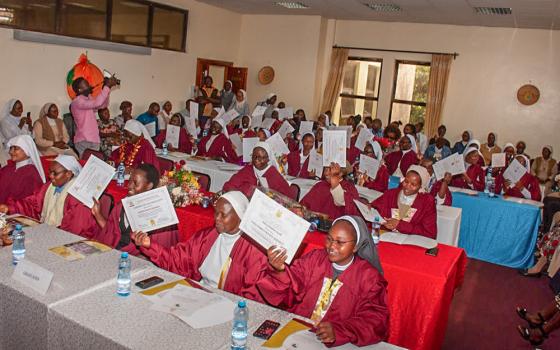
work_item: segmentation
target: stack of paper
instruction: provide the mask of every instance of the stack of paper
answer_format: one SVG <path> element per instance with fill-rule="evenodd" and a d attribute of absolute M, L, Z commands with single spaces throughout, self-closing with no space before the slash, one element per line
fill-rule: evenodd
<path fill-rule="evenodd" d="M 381 234 L 380 241 L 385 242 L 395 243 L 401 245 L 412 245 L 421 247 L 427 249 L 431 249 L 437 246 L 437 241 L 433 239 L 426 237 L 418 235 L 404 234 L 396 232 L 386 232 Z"/>

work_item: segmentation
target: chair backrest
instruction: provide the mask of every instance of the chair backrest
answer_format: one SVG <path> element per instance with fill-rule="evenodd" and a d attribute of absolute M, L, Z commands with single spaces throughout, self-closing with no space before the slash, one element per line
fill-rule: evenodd
<path fill-rule="evenodd" d="M 90 156 L 94 156 L 102 160 L 105 160 L 104 154 L 101 152 L 96 150 L 90 149 L 85 149 L 81 157 L 81 160 L 87 161 L 90 157 Z"/>
<path fill-rule="evenodd" d="M 207 192 L 210 190 L 211 179 L 210 179 L 209 175 L 201 173 L 195 172 L 194 171 L 191 173 L 197 177 L 200 188 L 201 189 Z"/>
<path fill-rule="evenodd" d="M 158 157 L 159 165 L 161 174 L 162 174 L 166 171 L 170 171 L 173 170 L 174 166 L 174 162 L 168 159 L 162 158 L 163 157 Z"/>
<path fill-rule="evenodd" d="M 108 219 L 111 212 L 114 206 L 114 199 L 112 195 L 106 192 L 104 192 L 99 199 L 100 206 L 101 210 L 101 213 L 105 219 Z"/>
<path fill-rule="evenodd" d="M 289 197 L 294 200 L 297 201 L 299 201 L 300 191 L 300 189 L 298 185 L 296 184 L 291 184 L 290 187 L 290 192 Z"/>

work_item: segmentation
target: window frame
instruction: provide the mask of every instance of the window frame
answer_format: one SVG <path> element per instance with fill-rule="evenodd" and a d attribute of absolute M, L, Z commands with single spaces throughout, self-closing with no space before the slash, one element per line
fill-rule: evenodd
<path fill-rule="evenodd" d="M 431 68 L 431 62 L 408 60 L 395 60 L 395 64 L 393 80 L 393 86 L 392 90 L 390 107 L 389 112 L 389 116 L 388 123 L 391 123 L 392 119 L 393 104 L 396 103 L 404 104 L 412 106 L 417 106 L 426 107 L 428 103 L 424 102 L 410 101 L 398 99 L 395 99 L 397 83 L 399 64 L 405 64 L 423 66 L 427 66 Z"/>
<path fill-rule="evenodd" d="M 111 40 L 111 26 L 113 11 L 113 0 L 107 0 L 106 15 L 106 33 L 105 38 L 99 38 L 81 35 L 69 35 L 61 33 L 62 10 L 63 0 L 55 0 L 54 15 L 55 26 L 54 31 L 44 31 L 26 28 L 26 23 L 22 26 L 4 24 L 0 24 L 0 28 L 18 29 L 33 32 L 59 35 L 59 36 L 92 40 L 122 44 L 141 47 L 178 52 L 186 52 L 187 33 L 188 25 L 188 10 L 164 4 L 157 3 L 145 0 L 128 0 L 126 1 L 142 4 L 148 6 L 148 22 L 147 45 L 123 42 L 115 40 Z M 152 46 L 153 20 L 154 10 L 156 8 L 182 13 L 183 17 L 182 40 L 181 49 L 154 47 Z"/>
<path fill-rule="evenodd" d="M 349 56 L 347 61 L 357 61 L 374 62 L 378 62 L 381 64 L 379 77 L 377 89 L 378 91 L 378 95 L 377 97 L 357 95 L 353 94 L 341 93 L 340 92 L 338 98 L 343 99 L 341 98 L 345 98 L 360 99 L 366 101 L 376 101 L 379 105 L 379 94 L 381 86 L 382 77 L 383 71 L 383 58 L 362 57 L 354 56 Z M 343 117 L 342 116 L 342 106 L 340 107 L 339 118 Z M 376 109 L 376 115 L 371 117 L 374 119 L 377 118 L 378 107 Z M 339 103 L 342 104 L 342 99 Z M 341 87 L 342 90 L 342 84 Z"/>

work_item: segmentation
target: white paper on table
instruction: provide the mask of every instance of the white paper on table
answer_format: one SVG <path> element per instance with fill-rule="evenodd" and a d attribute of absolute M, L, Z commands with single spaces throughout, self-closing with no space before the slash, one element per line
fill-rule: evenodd
<path fill-rule="evenodd" d="M 269 144 L 270 144 L 271 148 L 274 153 L 273 157 L 279 157 L 286 154 L 289 154 L 289 150 L 287 146 L 281 136 L 277 133 L 268 138 L 265 142 Z"/>
<path fill-rule="evenodd" d="M 259 142 L 259 138 L 255 137 L 251 137 L 253 138 L 243 138 L 243 143 L 242 147 L 243 151 L 243 162 L 251 162 L 252 160 L 252 152 L 255 145 L 255 144 Z"/>
<path fill-rule="evenodd" d="M 478 191 L 469 189 L 459 188 L 460 187 L 447 186 L 451 193 L 452 192 L 462 193 L 473 196 L 477 196 L 478 195 Z"/>
<path fill-rule="evenodd" d="M 155 137 L 156 135 L 156 123 L 154 122 L 150 123 L 149 123 L 145 125 L 144 125 L 150 136 L 151 137 Z"/>
<path fill-rule="evenodd" d="M 463 156 L 458 153 L 454 153 L 454 154 L 436 162 L 433 165 L 433 169 L 435 174 L 438 181 L 444 177 L 446 172 L 450 172 L 452 176 L 462 174 L 466 172 Z"/>
<path fill-rule="evenodd" d="M 197 102 L 191 101 L 190 100 L 189 107 L 189 117 L 194 118 L 198 118 L 199 112 L 199 105 Z"/>
<path fill-rule="evenodd" d="M 370 222 L 374 222 L 376 217 L 379 218 L 379 223 L 381 224 L 385 224 L 386 222 L 384 219 L 376 209 L 372 207 L 370 207 L 366 204 L 358 200 L 354 200 L 354 202 L 365 220 Z"/>
<path fill-rule="evenodd" d="M 310 172 L 314 170 L 315 170 L 315 175 L 319 177 L 322 177 L 323 169 L 324 169 L 323 162 L 323 158 L 322 154 L 320 154 L 314 149 L 309 153 L 308 170 Z"/>
<path fill-rule="evenodd" d="M 503 175 L 504 179 L 509 180 L 511 184 L 511 185 L 515 185 L 527 172 L 527 169 L 516 159 L 514 159 L 510 164 L 505 171 Z"/>
<path fill-rule="evenodd" d="M 331 162 L 337 163 L 342 167 L 346 167 L 346 148 L 347 132 L 343 130 L 328 130 L 323 132 L 323 166 L 330 166 Z"/>
<path fill-rule="evenodd" d="M 359 171 L 366 174 L 369 177 L 374 180 L 375 179 L 381 163 L 376 159 L 363 154 L 360 155 L 359 167 Z"/>
<path fill-rule="evenodd" d="M 237 155 L 240 156 L 243 154 L 243 146 L 242 141 L 239 134 L 235 133 L 233 133 L 229 135 L 230 141 L 231 141 L 233 145 Z"/>
<path fill-rule="evenodd" d="M 251 115 L 252 117 L 263 116 L 267 108 L 266 106 L 256 106 Z"/>
<path fill-rule="evenodd" d="M 95 156 L 90 157 L 79 174 L 73 182 L 68 192 L 77 199 L 89 208 L 93 208 L 93 197 L 98 200 L 105 189 L 115 174 L 115 168 Z"/>
<path fill-rule="evenodd" d="M 411 245 L 421 247 L 427 249 L 431 249 L 437 246 L 437 241 L 433 239 L 424 236 L 409 234 L 404 234 L 397 232 L 386 232 L 380 235 L 380 241 L 394 243 L 402 245 Z"/>
<path fill-rule="evenodd" d="M 302 139 L 305 134 L 309 133 L 314 135 L 313 132 L 313 125 L 314 125 L 313 121 L 302 121 L 300 122 L 299 133 L 302 137 Z"/>
<path fill-rule="evenodd" d="M 506 154 L 504 153 L 494 153 L 493 155 L 492 153 L 492 158 L 491 163 L 492 167 L 497 168 L 506 166 Z"/>
<path fill-rule="evenodd" d="M 183 119 L 185 119 L 185 126 L 190 136 L 193 136 L 196 140 L 197 135 L 196 126 L 196 121 L 195 117 L 188 117 Z"/>
<path fill-rule="evenodd" d="M 286 262 L 290 264 L 309 228 L 310 224 L 308 222 L 281 205 L 257 189 L 254 193 L 240 225 L 240 229 L 264 248 L 267 249 L 273 246 L 281 247 L 286 249 L 287 258 Z"/>
<path fill-rule="evenodd" d="M 172 146 L 172 147 L 177 148 L 179 147 L 180 127 L 173 125 L 169 124 L 167 125 L 166 136 L 166 142 Z"/>
<path fill-rule="evenodd" d="M 279 117 L 280 120 L 291 119 L 293 118 L 293 107 L 284 107 L 286 108 L 279 109 L 278 113 Z"/>
<path fill-rule="evenodd" d="M 284 121 L 277 133 L 283 138 L 285 138 L 288 133 L 292 133 L 295 129 L 293 127 L 288 121 Z"/>
<path fill-rule="evenodd" d="M 331 126 L 327 128 L 329 129 L 327 130 L 338 131 L 345 131 L 347 136 L 346 141 L 346 148 L 350 148 L 352 132 L 352 126 Z"/>
<path fill-rule="evenodd" d="M 264 118 L 262 121 L 261 126 L 262 128 L 270 130 L 271 126 L 272 127 L 276 120 L 272 118 Z"/>
<path fill-rule="evenodd" d="M 218 169 L 226 171 L 238 171 L 243 167 L 239 165 L 227 163 L 217 165 Z"/>
<path fill-rule="evenodd" d="M 12 274 L 12 278 L 18 281 L 26 286 L 31 288 L 44 296 L 47 292 L 53 279 L 54 273 L 38 265 L 33 263 L 27 259 L 22 259 L 24 260 L 19 261 Z"/>
<path fill-rule="evenodd" d="M 356 140 L 355 147 L 363 151 L 368 141 L 373 140 L 374 136 L 372 132 L 368 129 L 364 127 L 362 128 L 361 128 L 357 138 Z"/>
<path fill-rule="evenodd" d="M 170 197 L 166 187 L 160 187 L 155 189 L 132 196 L 123 198 L 122 203 L 129 223 L 131 227 L 132 231 L 136 231 L 149 232 L 161 228 L 176 224 L 178 223 L 178 218 Z"/>
<path fill-rule="evenodd" d="M 224 120 L 226 124 L 229 124 L 231 121 L 239 116 L 239 114 L 233 107 L 232 109 L 223 114 L 221 117 Z"/>

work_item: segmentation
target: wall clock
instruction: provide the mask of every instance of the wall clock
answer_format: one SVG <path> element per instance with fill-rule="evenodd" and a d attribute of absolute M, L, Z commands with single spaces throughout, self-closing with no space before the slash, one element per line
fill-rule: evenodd
<path fill-rule="evenodd" d="M 519 88 L 517 92 L 517 98 L 520 103 L 527 106 L 535 104 L 539 99 L 540 95 L 540 93 L 539 89 L 535 86 L 530 84 L 526 84 Z"/>

